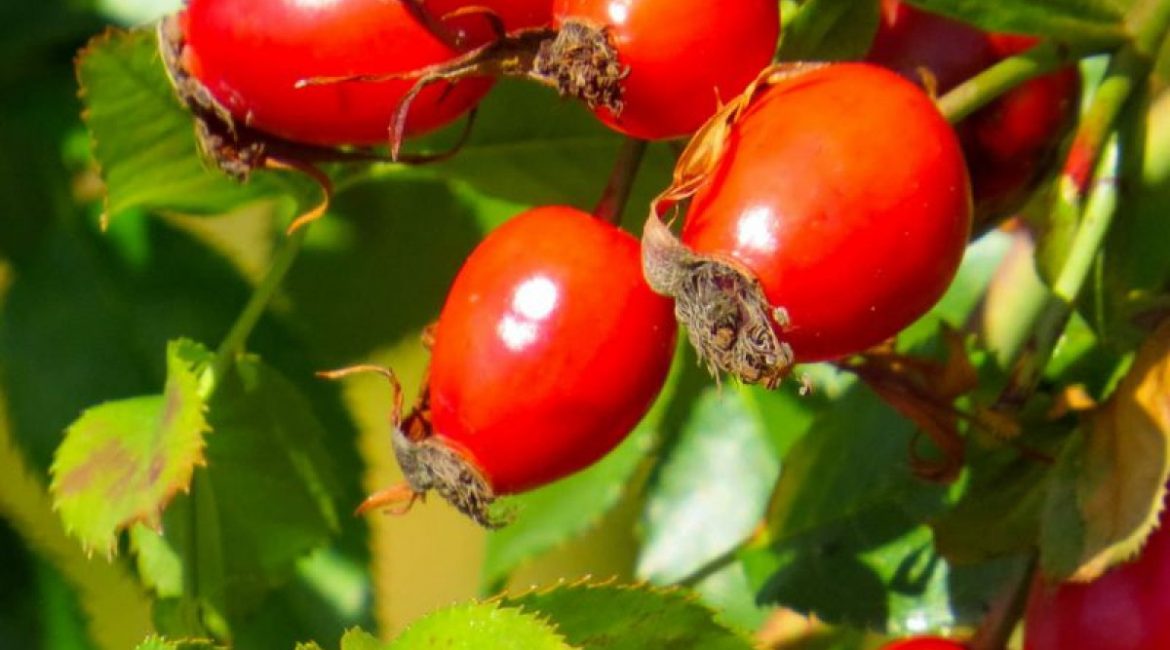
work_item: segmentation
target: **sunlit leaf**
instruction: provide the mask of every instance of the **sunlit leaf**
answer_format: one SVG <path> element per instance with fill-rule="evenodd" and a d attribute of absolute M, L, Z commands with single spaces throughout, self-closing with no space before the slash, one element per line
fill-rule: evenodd
<path fill-rule="evenodd" d="M 201 213 L 221 213 L 260 196 L 275 196 L 304 183 L 272 174 L 257 174 L 244 186 L 205 164 L 198 152 L 192 118 L 180 103 L 169 82 L 159 56 L 154 28 L 144 28 L 131 31 L 110 31 L 94 39 L 78 57 L 78 76 L 86 109 L 85 117 L 93 138 L 94 153 L 106 185 L 106 216 L 112 219 L 134 208 Z"/>
<path fill-rule="evenodd" d="M 388 646 L 377 639 L 377 638 L 365 631 L 357 628 L 354 628 L 346 631 L 341 640 L 340 645 L 341 650 L 382 650 Z"/>
<path fill-rule="evenodd" d="M 1090 581 L 1112 566 L 1135 556 L 1152 530 L 1163 507 L 1165 486 L 1170 470 L 1170 320 L 1153 333 L 1140 350 L 1130 370 L 1109 399 L 1087 417 L 1079 434 L 1070 440 L 1055 469 L 1049 494 L 1041 545 L 1043 570 L 1050 576 Z"/>
<path fill-rule="evenodd" d="M 50 488 L 65 525 L 85 546 L 109 553 L 114 550 L 117 533 L 136 521 L 157 527 L 163 509 L 177 492 L 187 490 L 195 467 L 204 461 L 204 434 L 209 430 L 195 367 L 209 360 L 191 342 L 177 341 L 167 347 L 168 380 L 163 395 L 133 398 L 94 407 L 83 414 L 70 428 L 56 455 L 52 470 L 53 478 Z"/>
<path fill-rule="evenodd" d="M 745 650 L 752 647 L 745 635 L 723 625 L 712 610 L 695 602 L 693 596 L 680 589 L 663 590 L 639 586 L 573 584 L 562 585 L 521 595 L 504 597 L 501 602 L 540 615 L 553 623 L 566 640 L 574 646 L 602 650 L 641 650 L 647 648 L 683 647 L 710 650 Z"/>
<path fill-rule="evenodd" d="M 427 650 L 437 648 L 448 648 L 455 650 L 572 650 L 558 633 L 555 627 L 541 618 L 517 608 L 500 606 L 494 603 L 456 605 L 431 614 L 409 625 L 403 633 L 390 644 L 384 645 L 367 636 L 360 639 L 343 639 L 342 650 Z"/>

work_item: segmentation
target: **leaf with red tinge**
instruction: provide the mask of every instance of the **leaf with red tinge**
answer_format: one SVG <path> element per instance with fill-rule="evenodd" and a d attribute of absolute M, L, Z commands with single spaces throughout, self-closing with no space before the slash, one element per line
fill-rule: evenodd
<path fill-rule="evenodd" d="M 1141 347 L 1131 369 L 1107 401 L 1089 414 L 1079 434 L 1070 440 L 1055 469 L 1048 496 L 1041 538 L 1042 569 L 1048 576 L 1083 581 L 1093 580 L 1110 567 L 1137 555 L 1159 518 L 1170 467 L 1170 320 L 1162 324 Z"/>
<path fill-rule="evenodd" d="M 84 412 L 69 428 L 54 458 L 51 488 L 55 506 L 68 529 L 87 548 L 114 552 L 117 533 L 137 521 L 157 526 L 162 511 L 177 492 L 188 488 L 194 469 L 204 461 L 204 435 L 209 429 L 204 413 L 205 404 L 199 393 L 196 367 L 209 359 L 207 352 L 188 340 L 170 342 L 167 352 L 167 380 L 163 394 L 131 398 L 99 405 Z"/>

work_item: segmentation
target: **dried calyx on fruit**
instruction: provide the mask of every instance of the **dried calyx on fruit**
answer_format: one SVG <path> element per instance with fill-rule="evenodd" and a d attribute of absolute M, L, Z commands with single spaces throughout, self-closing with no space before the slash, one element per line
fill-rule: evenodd
<path fill-rule="evenodd" d="M 694 132 L 721 106 L 721 102 L 740 93 L 773 58 L 779 30 L 779 8 L 775 0 L 744 0 L 734 3 L 714 3 L 703 0 L 555 0 L 552 28 L 513 31 L 454 60 L 417 70 L 418 87 L 476 76 L 511 76 L 525 78 L 554 88 L 562 95 L 582 100 L 607 126 L 633 137 L 650 140 L 680 137 Z"/>
<path fill-rule="evenodd" d="M 971 220 L 970 190 L 962 155 L 952 130 L 923 91 L 892 73 L 867 64 L 793 64 L 771 68 L 703 127 L 680 157 L 671 186 L 655 200 L 643 234 L 643 269 L 652 289 L 676 299 L 676 315 L 687 326 L 691 342 L 713 372 L 726 371 L 746 382 L 776 386 L 794 363 L 832 359 L 856 353 L 897 333 L 930 308 L 949 285 L 966 246 Z M 676 239 L 661 218 L 683 201 L 689 201 L 680 239 Z"/>
<path fill-rule="evenodd" d="M 256 169 L 268 167 L 296 168 L 310 174 L 328 189 L 328 181 L 313 165 L 326 161 L 365 161 L 386 159 L 384 155 L 360 147 L 387 143 L 392 120 L 414 83 L 414 70 L 457 57 L 463 50 L 491 40 L 495 23 L 515 28 L 549 23 L 551 10 L 534 3 L 500 3 L 498 14 L 491 0 L 471 5 L 464 0 L 341 0 L 324 4 L 277 0 L 191 0 L 184 9 L 161 20 L 158 32 L 161 56 L 178 96 L 194 114 L 200 148 L 207 160 L 241 181 Z M 402 137 L 424 133 L 448 124 L 469 111 L 490 88 L 492 80 L 480 78 L 420 91 L 398 126 Z M 405 157 L 405 162 L 426 162 L 443 158 L 458 148 L 458 142 L 452 151 Z M 378 75 L 378 82 L 360 83 L 344 80 Z M 313 83 L 322 79 L 342 79 L 332 83 Z"/>
<path fill-rule="evenodd" d="M 452 286 L 432 336 L 430 369 L 417 405 L 402 419 L 400 391 L 396 388 L 393 445 L 407 482 L 370 496 L 361 509 L 408 505 L 432 489 L 485 527 L 504 523 L 488 511 L 496 496 L 529 490 L 583 469 L 609 452 L 633 430 L 661 389 L 675 349 L 676 326 L 669 301 L 651 291 L 642 277 L 637 239 L 616 227 L 572 207 L 546 206 L 521 213 L 488 235 L 468 258 Z M 369 366 L 326 374 L 335 378 Z"/>

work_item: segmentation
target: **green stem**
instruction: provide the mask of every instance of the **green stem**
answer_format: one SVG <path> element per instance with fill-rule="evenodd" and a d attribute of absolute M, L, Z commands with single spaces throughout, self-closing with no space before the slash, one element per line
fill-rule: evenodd
<path fill-rule="evenodd" d="M 1069 64 L 1088 53 L 1088 51 L 1076 51 L 1063 44 L 1052 41 L 1042 41 L 1030 49 L 1017 55 L 1006 58 L 950 90 L 938 100 L 938 107 L 949 122 L 957 123 L 1007 91 L 1033 78 L 1047 73 Z"/>
<path fill-rule="evenodd" d="M 1145 84 L 1157 53 L 1170 28 L 1170 2 L 1163 0 L 1147 0 L 1134 7 L 1126 20 L 1133 34 L 1133 40 L 1118 51 L 1110 62 L 1108 70 L 1079 126 L 1070 149 L 1062 174 L 1059 200 L 1074 206 L 1083 198 L 1091 178 L 1091 173 L 1117 119 L 1133 94 Z"/>
<path fill-rule="evenodd" d="M 1119 157 L 1115 123 L 1135 94 L 1143 90 L 1153 62 L 1152 53 L 1157 52 L 1170 29 L 1170 0 L 1147 0 L 1134 7 L 1127 20 L 1134 33 L 1133 39 L 1116 53 L 1079 126 L 1062 172 L 1061 183 L 1051 219 L 1054 224 L 1075 224 L 1075 234 L 1069 251 L 1052 286 L 1052 294 L 1026 318 L 1021 318 L 1010 347 L 1020 351 L 1012 367 L 1011 380 L 998 401 L 999 408 L 1019 408 L 1026 402 L 1038 384 L 1072 312 L 1080 292 L 1093 268 L 1116 212 L 1118 195 L 1117 176 Z"/>
<path fill-rule="evenodd" d="M 1039 304 L 1032 318 L 1021 319 L 1015 334 L 1020 343 L 1013 342 L 1012 348 L 1020 351 L 1011 375 L 1011 380 L 999 399 L 1000 407 L 1020 408 L 1035 389 L 1075 306 L 1078 297 L 1090 275 L 1116 213 L 1118 194 L 1117 181 L 1112 177 L 1120 161 L 1119 144 L 1115 136 L 1108 143 L 1105 155 L 1101 157 L 1096 175 L 1098 181 L 1091 192 L 1068 254 L 1053 284 L 1047 300 Z"/>
<path fill-rule="evenodd" d="M 205 399 L 209 397 L 235 361 L 237 356 L 244 351 L 247 339 L 268 306 L 300 251 L 308 230 L 308 227 L 302 227 L 284 239 L 282 244 L 275 254 L 268 270 L 254 291 L 248 302 L 217 350 L 208 379 L 201 387 Z"/>
<path fill-rule="evenodd" d="M 594 216 L 615 225 L 619 225 L 639 167 L 647 146 L 647 141 L 626 137 L 619 150 L 616 161 L 602 196 L 593 210 Z"/>

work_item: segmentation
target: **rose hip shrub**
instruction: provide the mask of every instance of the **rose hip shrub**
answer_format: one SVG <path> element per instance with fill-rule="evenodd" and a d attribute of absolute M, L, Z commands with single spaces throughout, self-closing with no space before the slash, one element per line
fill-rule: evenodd
<path fill-rule="evenodd" d="M 0 646 L 62 650 L 234 648 L 630 648 L 920 650 L 1167 648 L 1161 507 L 1170 472 L 1170 94 L 1170 0 L 759 1 L 565 0 L 187 0 L 161 16 L 150 2 L 46 2 L 6 4 L 0 133 L 0 478 Z"/>

